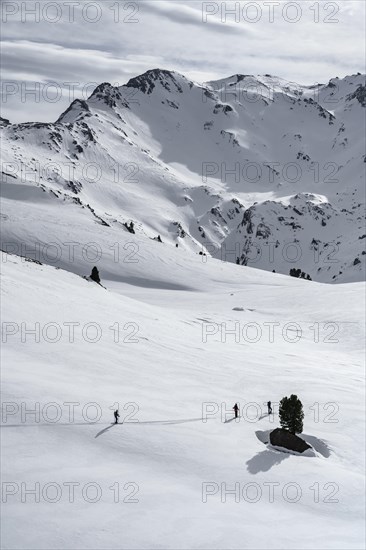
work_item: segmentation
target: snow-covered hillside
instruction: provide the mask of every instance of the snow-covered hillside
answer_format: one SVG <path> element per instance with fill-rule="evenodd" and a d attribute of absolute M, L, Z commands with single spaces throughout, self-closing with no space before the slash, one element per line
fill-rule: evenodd
<path fill-rule="evenodd" d="M 188 548 L 223 549 L 306 548 L 351 549 L 364 548 L 364 471 L 363 318 L 364 284 L 324 285 L 208 259 L 177 249 L 164 257 L 161 242 L 140 242 L 136 263 L 106 261 L 101 274 L 105 289 L 72 273 L 10 255 L 2 255 L 3 327 L 2 376 L 3 404 L 2 435 L 3 549 L 115 549 Z M 293 392 L 303 401 L 305 414 L 304 437 L 314 448 L 306 457 L 278 452 L 267 445 L 268 431 L 278 425 L 277 404 L 273 418 L 266 415 L 266 401 L 274 403 Z M 67 232 L 73 211 L 79 208 L 79 224 L 88 230 L 89 211 L 45 193 L 44 203 L 37 198 L 40 188 L 18 188 L 31 206 L 37 205 L 39 216 L 59 216 Z M 242 415 L 238 422 L 231 421 L 234 402 L 239 402 Z M 117 402 L 123 425 L 110 425 Z M 98 226 L 110 233 L 115 227 Z M 28 212 L 20 209 L 19 218 Z"/>
<path fill-rule="evenodd" d="M 2 249 L 27 254 L 38 245 L 42 249 L 52 242 L 60 246 L 62 259 L 58 264 L 71 270 L 84 259 L 77 252 L 78 262 L 67 262 L 68 242 L 78 240 L 76 229 L 82 218 L 90 228 L 89 238 L 81 243 L 107 241 L 113 231 L 115 243 L 127 229 L 122 225 L 133 220 L 137 236 L 145 241 L 161 235 L 164 256 L 169 256 L 175 244 L 196 254 L 201 251 L 223 260 L 288 275 L 291 268 L 300 268 L 314 280 L 325 282 L 346 282 L 363 280 L 365 264 L 364 187 L 365 165 L 364 141 L 365 105 L 365 76 L 360 74 L 331 80 L 328 84 L 306 87 L 271 76 L 238 75 L 201 85 L 177 73 L 156 69 L 130 80 L 125 86 L 117 88 L 107 83 L 99 85 L 87 101 L 77 100 L 53 123 L 11 124 L 2 118 L 3 181 L 2 220 Z M 48 263 L 48 254 L 40 254 L 38 259 Z"/>
<path fill-rule="evenodd" d="M 12 124 L 2 118 L 1 250 L 2 282 L 2 548 L 9 550 L 199 549 L 364 549 L 365 414 L 364 407 L 364 315 L 365 287 L 364 166 L 365 78 L 359 74 L 308 88 L 270 76 L 237 75 L 201 85 L 177 73 L 155 69 L 133 79 L 121 88 L 102 83 L 87 100 L 77 100 L 53 123 Z M 311 446 L 302 456 L 269 445 L 269 431 L 279 426 L 278 403 L 284 396 L 298 395 L 305 412 L 303 439 Z M 94 265 L 100 272 L 101 286 L 89 278 Z M 309 280 L 288 276 L 291 269 L 300 269 Z M 119 408 L 121 425 L 113 425 L 113 410 Z M 233 419 L 233 404 L 240 403 L 240 419 Z M 267 415 L 267 400 L 271 400 L 275 414 Z"/>

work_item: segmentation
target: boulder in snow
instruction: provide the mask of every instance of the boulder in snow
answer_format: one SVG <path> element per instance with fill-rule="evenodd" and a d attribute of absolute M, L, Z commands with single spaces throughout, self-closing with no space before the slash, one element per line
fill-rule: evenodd
<path fill-rule="evenodd" d="M 271 445 L 285 448 L 295 452 L 302 453 L 308 449 L 311 449 L 311 446 L 306 443 L 303 439 L 293 434 L 286 430 L 281 428 L 277 428 L 270 433 L 270 441 Z"/>

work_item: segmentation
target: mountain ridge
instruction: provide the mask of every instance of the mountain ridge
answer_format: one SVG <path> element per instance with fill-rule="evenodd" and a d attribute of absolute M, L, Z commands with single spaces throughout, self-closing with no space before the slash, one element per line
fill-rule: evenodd
<path fill-rule="evenodd" d="M 358 73 L 341 79 L 332 79 L 325 85 L 301 86 L 270 75 L 258 76 L 236 74 L 226 78 L 199 84 L 174 71 L 153 69 L 127 81 L 127 85 L 116 87 L 106 82 L 97 86 L 87 100 L 75 99 L 54 123 L 25 123 L 12 125 L 4 118 L 2 122 L 3 162 L 3 182 L 12 185 L 39 186 L 48 194 L 70 201 L 89 211 L 91 216 L 124 231 L 124 223 L 133 220 L 142 239 L 161 235 L 164 247 L 177 244 L 193 253 L 204 253 L 220 259 L 266 270 L 289 274 L 291 268 L 300 268 L 313 279 L 324 282 L 346 282 L 362 280 L 365 266 L 363 213 L 365 202 L 363 184 L 365 157 L 362 145 L 362 121 L 365 117 L 365 76 Z M 24 227 L 16 228 L 14 202 L 6 202 L 5 242 L 17 242 L 25 233 Z M 64 240 L 64 231 L 59 223 L 51 232 L 60 241 Z M 283 251 L 291 248 L 300 253 L 291 258 Z M 272 249 L 279 254 L 267 254 Z"/>

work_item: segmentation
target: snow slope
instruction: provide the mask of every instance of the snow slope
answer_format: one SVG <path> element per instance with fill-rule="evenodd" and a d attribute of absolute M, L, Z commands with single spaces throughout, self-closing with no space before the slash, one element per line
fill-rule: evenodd
<path fill-rule="evenodd" d="M 363 130 L 365 109 L 364 76 L 358 74 L 308 88 L 270 76 L 237 75 L 200 85 L 177 73 L 155 69 L 135 78 L 120 88 L 101 83 L 87 101 L 76 101 L 53 124 L 2 122 L 1 246 L 2 252 L 2 516 L 2 547 L 8 549 L 171 549 L 364 548 L 364 275 L 365 259 Z M 305 410 L 304 438 L 313 448 L 305 457 L 281 452 L 268 444 L 269 431 L 278 425 L 278 400 L 292 393 L 299 395 Z M 294 266 L 312 277 L 312 282 L 287 276 Z M 94 265 L 99 269 L 103 287 L 88 279 Z M 111 424 L 116 406 L 124 423 L 116 427 Z M 232 421 L 232 406 L 240 402 L 240 421 Z M 265 415 L 269 398 L 274 406 L 274 417 Z"/>
<path fill-rule="evenodd" d="M 331 80 L 328 84 L 306 87 L 271 76 L 236 75 L 217 81 L 201 84 L 189 80 L 179 73 L 155 69 L 132 79 L 124 86 L 117 88 L 107 83 L 100 84 L 87 101 L 75 100 L 54 124 L 28 123 L 13 125 L 2 119 L 2 180 L 5 184 L 2 203 L 3 249 L 10 251 L 54 241 L 61 243 L 64 256 L 68 225 L 57 219 L 57 232 L 51 225 L 46 210 L 52 200 L 60 203 L 57 207 L 63 219 L 90 216 L 90 223 L 101 223 L 106 233 L 109 226 L 121 232 L 126 231 L 122 224 L 133 220 L 140 239 L 152 238 L 160 234 L 167 247 L 176 245 L 195 253 L 202 251 L 222 260 L 289 275 L 290 268 L 300 268 L 315 280 L 325 282 L 363 281 L 365 269 L 364 179 L 365 77 L 360 74 Z M 30 228 L 20 211 L 36 221 Z"/>
<path fill-rule="evenodd" d="M 167 245 L 123 233 L 120 245 L 138 242 L 138 263 L 104 257 L 100 269 L 104 288 L 71 272 L 89 273 L 81 255 L 68 264 L 69 271 L 31 262 L 14 255 L 2 255 L 2 309 L 3 329 L 2 364 L 3 414 L 1 429 L 2 443 L 3 518 L 2 547 L 8 549 L 137 549 L 168 548 L 173 549 L 364 548 L 364 417 L 363 368 L 364 352 L 363 283 L 324 285 L 226 263 L 172 247 L 166 255 Z M 277 406 L 273 420 L 265 415 L 268 398 L 274 402 L 293 392 L 303 401 L 305 414 L 304 437 L 314 447 L 310 456 L 294 456 L 267 447 L 268 430 L 278 425 Z M 112 241 L 118 229 L 93 222 L 88 210 L 60 200 L 36 187 L 16 187 L 29 210 L 19 210 L 19 217 L 28 214 L 23 226 L 34 227 L 30 216 L 37 215 L 43 220 L 56 215 L 72 233 L 76 229 L 74 212 L 77 208 L 81 242 L 93 226 L 103 230 Z M 230 412 L 222 414 L 221 403 L 228 411 L 239 401 L 243 417 L 235 423 Z M 118 402 L 123 425 L 111 426 L 112 412 Z M 39 503 L 28 491 L 38 483 L 40 494 Z M 25 330 L 34 329 L 39 322 L 39 341 Z M 24 412 L 37 406 L 40 410 L 39 418 Z M 70 483 L 75 483 L 73 501 L 69 497 Z M 224 491 L 236 488 L 238 495 L 228 493 L 224 502 Z M 272 339 L 267 323 L 276 323 Z M 69 337 L 70 323 L 74 323 L 74 338 Z M 314 323 L 319 323 L 319 338 L 315 337 Z M 240 336 L 224 332 L 239 328 Z M 70 402 L 76 403 L 70 422 Z M 121 330 L 116 342 L 116 322 Z M 44 192 L 44 203 L 36 195 Z"/>

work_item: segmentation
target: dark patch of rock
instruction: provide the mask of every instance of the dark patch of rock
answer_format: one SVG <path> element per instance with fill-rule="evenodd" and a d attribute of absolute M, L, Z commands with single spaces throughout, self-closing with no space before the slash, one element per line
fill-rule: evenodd
<path fill-rule="evenodd" d="M 304 440 L 288 431 L 281 428 L 277 428 L 270 433 L 270 441 L 271 445 L 285 448 L 295 452 L 302 453 L 308 449 L 311 449 L 311 446 L 307 444 Z"/>

